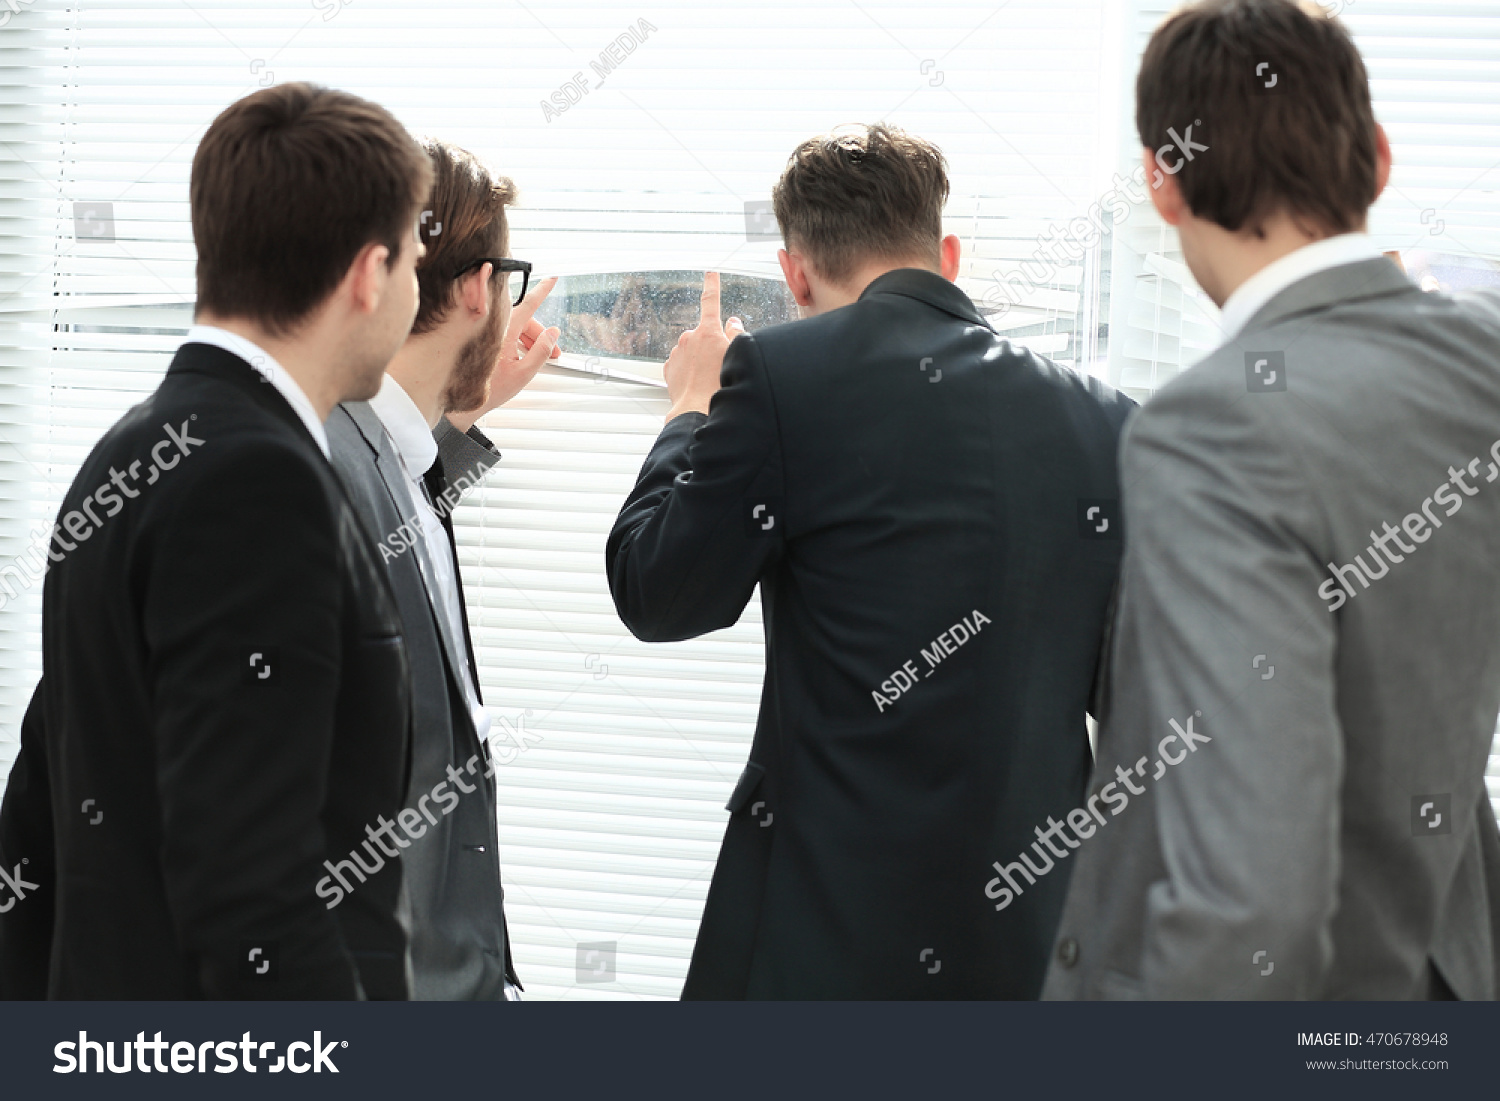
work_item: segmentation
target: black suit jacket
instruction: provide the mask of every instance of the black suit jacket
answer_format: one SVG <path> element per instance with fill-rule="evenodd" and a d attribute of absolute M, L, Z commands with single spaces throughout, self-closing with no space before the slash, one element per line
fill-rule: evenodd
<path fill-rule="evenodd" d="M 0 815 L 0 862 L 28 861 L 40 890 L 0 918 L 0 997 L 164 999 L 223 998 L 405 998 L 409 989 L 399 861 L 391 858 L 334 909 L 316 892 L 327 862 L 342 861 L 401 806 L 408 769 L 408 676 L 397 611 L 381 565 L 328 463 L 285 399 L 242 359 L 212 346 L 192 343 L 180 348 L 159 390 L 103 435 L 65 495 L 43 596 L 43 677 L 25 723 L 25 738 Z"/>
<path fill-rule="evenodd" d="M 608 540 L 606 566 L 619 615 L 642 640 L 684 639 L 735 623 L 759 582 L 767 641 L 765 685 L 750 760 L 729 803 L 729 821 L 683 996 L 689 998 L 1028 998 L 1038 995 L 1066 884 L 1065 867 L 998 914 L 985 892 L 995 859 L 1011 856 L 1083 797 L 1091 763 L 1085 717 L 1120 556 L 1116 446 L 1130 399 L 998 338 L 958 287 L 931 272 L 905 268 L 879 276 L 851 306 L 735 340 L 709 413 L 678 416 L 662 431 Z"/>

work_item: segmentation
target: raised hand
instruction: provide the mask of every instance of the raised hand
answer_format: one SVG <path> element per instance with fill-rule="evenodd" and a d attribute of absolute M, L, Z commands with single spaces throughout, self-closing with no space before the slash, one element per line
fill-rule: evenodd
<path fill-rule="evenodd" d="M 710 399 L 720 386 L 723 358 L 731 341 L 746 331 L 738 317 L 731 317 L 727 324 L 721 324 L 720 275 L 716 272 L 706 272 L 698 326 L 682 334 L 664 367 L 664 376 L 672 403 L 667 420 L 689 411 L 708 412 Z"/>
<path fill-rule="evenodd" d="M 467 431 L 480 417 L 506 403 L 528 385 L 548 359 L 560 356 L 561 350 L 557 343 L 561 331 L 557 327 L 545 328 L 533 316 L 557 283 L 557 276 L 552 276 L 538 282 L 512 311 L 500 354 L 491 377 L 489 399 L 476 410 L 450 412 L 447 419 L 461 431 Z"/>

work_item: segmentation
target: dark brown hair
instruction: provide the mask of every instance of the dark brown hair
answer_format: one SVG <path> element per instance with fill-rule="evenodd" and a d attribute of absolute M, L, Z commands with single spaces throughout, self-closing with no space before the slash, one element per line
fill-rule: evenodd
<path fill-rule="evenodd" d="M 474 155 L 449 143 L 427 138 L 420 142 L 433 167 L 434 182 L 421 219 L 419 238 L 427 248 L 417 267 L 420 301 L 412 332 L 417 335 L 434 330 L 454 303 L 457 286 L 454 275 L 481 257 L 506 256 L 509 242 L 505 207 L 516 200 L 516 188 L 510 178 L 494 176 Z M 499 276 L 492 276 L 492 287 L 499 286 Z"/>
<path fill-rule="evenodd" d="M 1138 134 L 1145 148 L 1162 151 L 1167 164 L 1180 164 L 1176 183 L 1193 214 L 1235 232 L 1247 226 L 1259 234 L 1263 219 L 1282 210 L 1308 228 L 1331 234 L 1359 228 L 1376 196 L 1376 131 L 1365 66 L 1347 30 L 1337 21 L 1289 0 L 1203 0 L 1172 15 L 1158 28 L 1146 48 L 1136 86 Z M 1170 129 L 1185 139 L 1187 125 L 1193 125 L 1192 142 L 1211 147 L 1188 159 Z"/>
<path fill-rule="evenodd" d="M 276 335 L 284 334 L 309 315 L 336 288 L 361 250 L 373 242 L 387 246 L 393 267 L 404 242 L 411 242 L 415 211 L 431 184 L 430 161 L 398 121 L 382 107 L 353 95 L 305 83 L 289 83 L 266 88 L 231 104 L 214 120 L 199 145 L 193 161 L 190 188 L 191 217 L 197 252 L 197 306 L 219 315 L 251 319 Z"/>
<path fill-rule="evenodd" d="M 943 207 L 949 193 L 945 158 L 935 146 L 895 128 L 877 124 L 809 139 L 795 149 L 772 194 L 775 217 L 788 249 L 801 249 L 821 276 L 837 284 L 847 279 L 859 263 L 868 259 L 925 258 L 936 268 L 940 260 Z"/>

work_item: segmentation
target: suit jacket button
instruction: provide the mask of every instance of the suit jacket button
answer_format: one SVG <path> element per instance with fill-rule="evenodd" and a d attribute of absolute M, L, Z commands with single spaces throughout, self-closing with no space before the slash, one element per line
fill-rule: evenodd
<path fill-rule="evenodd" d="M 1068 937 L 1059 942 L 1057 953 L 1057 958 L 1062 967 L 1071 968 L 1076 964 L 1079 956 L 1079 944 L 1074 938 Z"/>

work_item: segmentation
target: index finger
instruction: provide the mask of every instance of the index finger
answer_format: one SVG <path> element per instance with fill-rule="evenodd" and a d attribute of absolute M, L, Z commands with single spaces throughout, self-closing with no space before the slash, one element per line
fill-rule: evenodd
<path fill-rule="evenodd" d="M 524 324 L 530 321 L 531 317 L 546 299 L 558 281 L 558 277 L 550 276 L 539 281 L 531 288 L 521 302 L 513 308 L 511 325 Z"/>
<path fill-rule="evenodd" d="M 700 315 L 700 327 L 721 327 L 720 312 L 720 277 L 718 272 L 706 272 L 704 278 L 704 288 L 702 293 Z"/>

